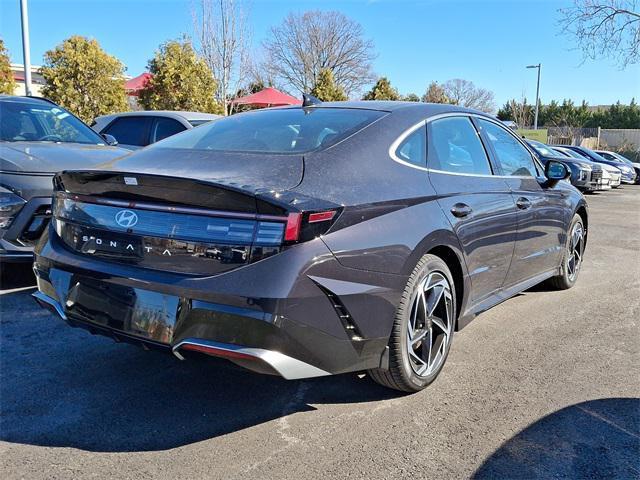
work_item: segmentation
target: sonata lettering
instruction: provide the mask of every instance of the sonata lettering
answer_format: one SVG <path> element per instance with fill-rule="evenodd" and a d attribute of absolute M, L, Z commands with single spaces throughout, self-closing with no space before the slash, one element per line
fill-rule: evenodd
<path fill-rule="evenodd" d="M 83 235 L 81 239 L 83 243 L 92 242 L 96 245 L 107 246 L 111 248 L 118 248 L 119 245 L 124 247 L 126 251 L 127 250 L 135 251 L 134 245 L 130 243 L 120 243 L 114 240 L 107 240 L 97 237 L 93 236 Z M 153 247 L 146 245 L 141 246 L 147 253 L 151 253 L 155 251 Z M 172 252 L 167 247 L 159 254 L 166 256 L 172 256 Z M 220 253 L 219 252 L 216 248 L 216 253 Z M 77 236 L 76 239 L 77 242 Z"/>

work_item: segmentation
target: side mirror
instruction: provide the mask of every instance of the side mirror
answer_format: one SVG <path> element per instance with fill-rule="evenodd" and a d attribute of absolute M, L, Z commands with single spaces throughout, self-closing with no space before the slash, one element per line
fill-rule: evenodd
<path fill-rule="evenodd" d="M 117 146 L 118 144 L 118 142 L 116 138 L 111 135 L 107 134 L 101 134 L 108 146 Z"/>
<path fill-rule="evenodd" d="M 561 180 L 565 180 L 571 176 L 571 173 L 569 169 L 564 163 L 557 161 L 553 160 L 549 160 L 545 166 L 545 174 L 550 184 L 554 184 Z"/>

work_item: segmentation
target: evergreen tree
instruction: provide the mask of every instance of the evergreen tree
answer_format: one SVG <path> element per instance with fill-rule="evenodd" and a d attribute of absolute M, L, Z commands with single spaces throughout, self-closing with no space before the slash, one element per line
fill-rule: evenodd
<path fill-rule="evenodd" d="M 426 92 L 422 97 L 422 101 L 428 103 L 451 103 L 444 90 L 437 82 L 431 82 Z"/>
<path fill-rule="evenodd" d="M 331 69 L 322 69 L 319 74 L 316 82 L 310 93 L 321 101 L 342 101 L 347 100 L 347 96 L 345 94 L 343 89 L 335 83 L 333 73 Z"/>
<path fill-rule="evenodd" d="M 8 52 L 2 39 L 0 39 L 0 94 L 6 94 L 13 95 L 15 90 L 16 84 L 10 66 L 10 60 Z"/>
<path fill-rule="evenodd" d="M 151 110 L 187 110 L 214 113 L 223 113 L 223 107 L 214 100 L 217 84 L 205 61 L 197 55 L 190 42 L 186 39 L 169 41 L 161 45 L 154 58 L 149 61 L 148 66 L 150 72 L 153 76 L 139 95 L 139 103 L 143 108 Z"/>
<path fill-rule="evenodd" d="M 400 100 L 400 96 L 397 90 L 391 86 L 390 81 L 385 77 L 380 77 L 377 81 L 373 88 L 369 92 L 364 95 L 363 100 L 390 100 L 395 101 Z"/>
<path fill-rule="evenodd" d="M 40 71 L 46 82 L 42 90 L 44 96 L 66 108 L 84 121 L 89 122 L 97 116 L 127 110 L 128 108 L 124 87 L 124 67 L 118 59 L 104 52 L 96 40 L 75 35 L 65 40 L 52 50 L 46 52 L 44 56 L 45 61 Z"/>

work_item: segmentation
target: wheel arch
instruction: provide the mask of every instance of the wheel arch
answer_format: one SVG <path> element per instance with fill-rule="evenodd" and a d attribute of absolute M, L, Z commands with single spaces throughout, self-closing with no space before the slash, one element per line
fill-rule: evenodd
<path fill-rule="evenodd" d="M 462 310 L 462 306 L 465 299 L 465 293 L 467 289 L 465 287 L 465 276 L 463 272 L 462 263 L 460 259 L 453 249 L 451 247 L 444 245 L 439 245 L 428 251 L 427 254 L 432 254 L 442 259 L 447 265 L 453 278 L 454 283 L 457 309 L 456 310 L 456 323 L 455 330 L 458 330 L 458 319 Z"/>
<path fill-rule="evenodd" d="M 465 306 L 468 300 L 471 289 L 471 285 L 463 254 L 458 239 L 453 232 L 446 230 L 439 230 L 433 232 L 422 240 L 417 246 L 411 256 L 407 259 L 403 273 L 409 275 L 415 266 L 424 255 L 431 254 L 441 258 L 447 265 L 453 277 L 456 296 L 456 330 L 459 329 L 458 321 L 465 310 Z"/>
<path fill-rule="evenodd" d="M 585 203 L 580 203 L 574 214 L 578 214 L 581 218 L 583 222 L 585 231 L 584 241 L 585 247 L 588 239 L 589 225 L 588 216 L 588 211 Z"/>

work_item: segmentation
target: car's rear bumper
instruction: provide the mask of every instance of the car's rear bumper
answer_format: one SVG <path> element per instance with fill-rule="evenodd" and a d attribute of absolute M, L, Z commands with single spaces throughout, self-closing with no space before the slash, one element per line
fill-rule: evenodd
<path fill-rule="evenodd" d="M 39 289 L 36 299 L 66 320 L 69 324 L 120 340 L 173 352 L 183 358 L 193 351 L 223 357 L 255 371 L 279 374 L 286 378 L 298 378 L 355 371 L 382 366 L 397 304 L 406 281 L 404 276 L 369 272 L 345 267 L 338 263 L 322 241 L 318 239 L 298 245 L 270 258 L 218 275 L 205 277 L 148 270 L 87 257 L 67 250 L 53 233 L 46 233 L 36 252 L 35 270 Z"/>

